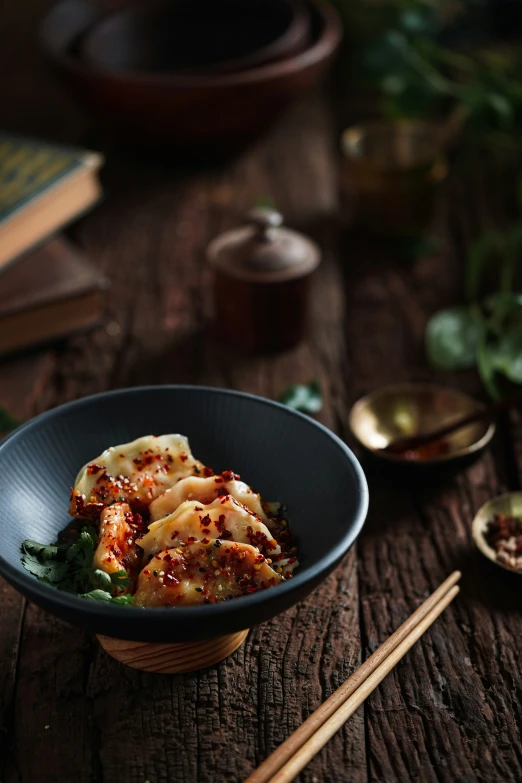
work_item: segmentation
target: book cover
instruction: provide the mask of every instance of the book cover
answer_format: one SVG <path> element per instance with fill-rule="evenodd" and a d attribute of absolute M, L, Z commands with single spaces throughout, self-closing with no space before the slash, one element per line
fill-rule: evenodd
<path fill-rule="evenodd" d="M 0 132 L 0 226 L 29 204 L 33 200 L 39 198 L 63 179 L 77 170 L 86 166 L 98 167 L 102 159 L 98 154 L 74 148 L 64 147 L 49 143 Z"/>
<path fill-rule="evenodd" d="M 41 343 L 98 323 L 103 316 L 105 296 L 108 282 L 104 275 L 89 262 L 78 249 L 62 237 L 56 237 L 27 255 L 16 264 L 0 274 L 0 354 Z"/>

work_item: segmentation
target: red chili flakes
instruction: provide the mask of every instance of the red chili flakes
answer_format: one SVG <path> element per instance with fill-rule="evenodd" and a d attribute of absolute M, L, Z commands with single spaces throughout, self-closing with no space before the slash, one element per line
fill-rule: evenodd
<path fill-rule="evenodd" d="M 202 471 L 204 476 L 206 477 L 210 477 L 214 475 L 214 472 L 212 468 L 210 467 L 205 466 Z"/>
<path fill-rule="evenodd" d="M 97 465 L 93 463 L 94 464 L 89 464 L 87 468 L 87 474 L 90 475 L 95 475 L 104 470 L 104 466 Z"/>
<path fill-rule="evenodd" d="M 173 540 L 177 538 L 179 534 L 179 531 L 175 530 L 176 531 L 173 531 L 171 535 L 171 539 Z"/>
<path fill-rule="evenodd" d="M 224 481 L 227 482 L 234 480 L 239 480 L 240 476 L 229 469 L 228 471 L 225 471 L 221 474 Z"/>
<path fill-rule="evenodd" d="M 183 463 L 187 461 L 188 457 L 188 455 L 184 453 L 181 453 L 179 456 L 179 458 Z"/>
<path fill-rule="evenodd" d="M 204 527 L 208 527 L 212 522 L 211 518 L 208 514 L 202 518 L 200 518 L 200 524 Z"/>
<path fill-rule="evenodd" d="M 208 535 L 210 534 L 210 530 L 207 528 L 205 529 L 203 529 L 202 532 L 204 535 Z"/>

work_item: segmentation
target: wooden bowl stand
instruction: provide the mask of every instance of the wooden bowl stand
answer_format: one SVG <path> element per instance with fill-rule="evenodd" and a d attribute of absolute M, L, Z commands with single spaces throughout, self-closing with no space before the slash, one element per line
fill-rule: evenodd
<path fill-rule="evenodd" d="M 122 640 L 103 635 L 96 635 L 103 649 L 111 656 L 120 662 L 128 666 L 146 671 L 167 674 L 175 674 L 189 672 L 212 666 L 230 655 L 243 643 L 248 633 L 248 629 L 236 633 L 207 640 L 184 643 L 162 643 L 140 642 Z"/>

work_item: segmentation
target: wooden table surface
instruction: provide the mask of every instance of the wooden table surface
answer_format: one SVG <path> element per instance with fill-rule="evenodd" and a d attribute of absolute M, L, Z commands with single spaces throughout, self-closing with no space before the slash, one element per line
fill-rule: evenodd
<path fill-rule="evenodd" d="M 474 512 L 492 494 L 521 487 L 522 429 L 515 417 L 502 423 L 492 449 L 466 471 L 443 478 L 401 482 L 369 464 L 370 515 L 357 545 L 325 583 L 305 602 L 253 631 L 238 652 L 217 667 L 185 676 L 150 675 L 121 667 L 103 652 L 93 637 L 42 612 L 2 582 L 0 625 L 0 780 L 4 783 L 90 782 L 177 783 L 241 781 L 368 656 L 455 567 L 463 571 L 461 596 L 298 778 L 307 783 L 354 781 L 518 781 L 522 779 L 522 710 L 520 581 L 489 564 L 471 546 L 470 525 Z M 71 236 L 112 280 L 108 326 L 55 347 L 0 363 L 0 402 L 24 419 L 73 398 L 110 388 L 147 383 L 206 383 L 274 397 L 289 383 L 320 379 L 326 396 L 319 419 L 351 444 L 347 423 L 349 407 L 363 393 L 389 382 L 435 378 L 424 362 L 422 339 L 426 319 L 437 307 L 458 300 L 464 247 L 470 236 L 502 202 L 502 182 L 478 176 L 449 183 L 441 217 L 441 251 L 408 265 L 374 253 L 339 228 L 336 122 L 325 99 L 314 98 L 294 110 L 268 138 L 227 168 L 187 175 L 172 168 L 110 158 L 102 176 L 108 198 L 70 231 Z M 314 236 L 325 251 L 313 299 L 313 329 L 309 340 L 293 352 L 273 359 L 246 359 L 215 346 L 206 329 L 210 281 L 203 254 L 210 237 L 233 225 L 258 196 L 271 196 L 290 223 Z M 2 126 L 66 141 L 86 142 L 87 124 L 40 66 L 32 37 L 34 24 L 50 2 L 34 0 L 4 8 L 0 36 Z M 441 379 L 480 394 L 476 379 L 468 375 Z"/>

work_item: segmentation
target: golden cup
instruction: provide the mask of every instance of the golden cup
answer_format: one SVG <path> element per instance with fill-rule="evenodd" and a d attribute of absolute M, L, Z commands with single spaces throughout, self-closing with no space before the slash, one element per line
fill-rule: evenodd
<path fill-rule="evenodd" d="M 354 227 L 378 236 L 393 238 L 413 238 L 422 235 L 431 222 L 438 184 L 445 178 L 447 171 L 440 128 L 434 124 L 417 121 L 383 122 L 375 121 L 350 127 L 342 134 L 341 143 L 344 159 L 343 183 L 351 198 Z"/>

